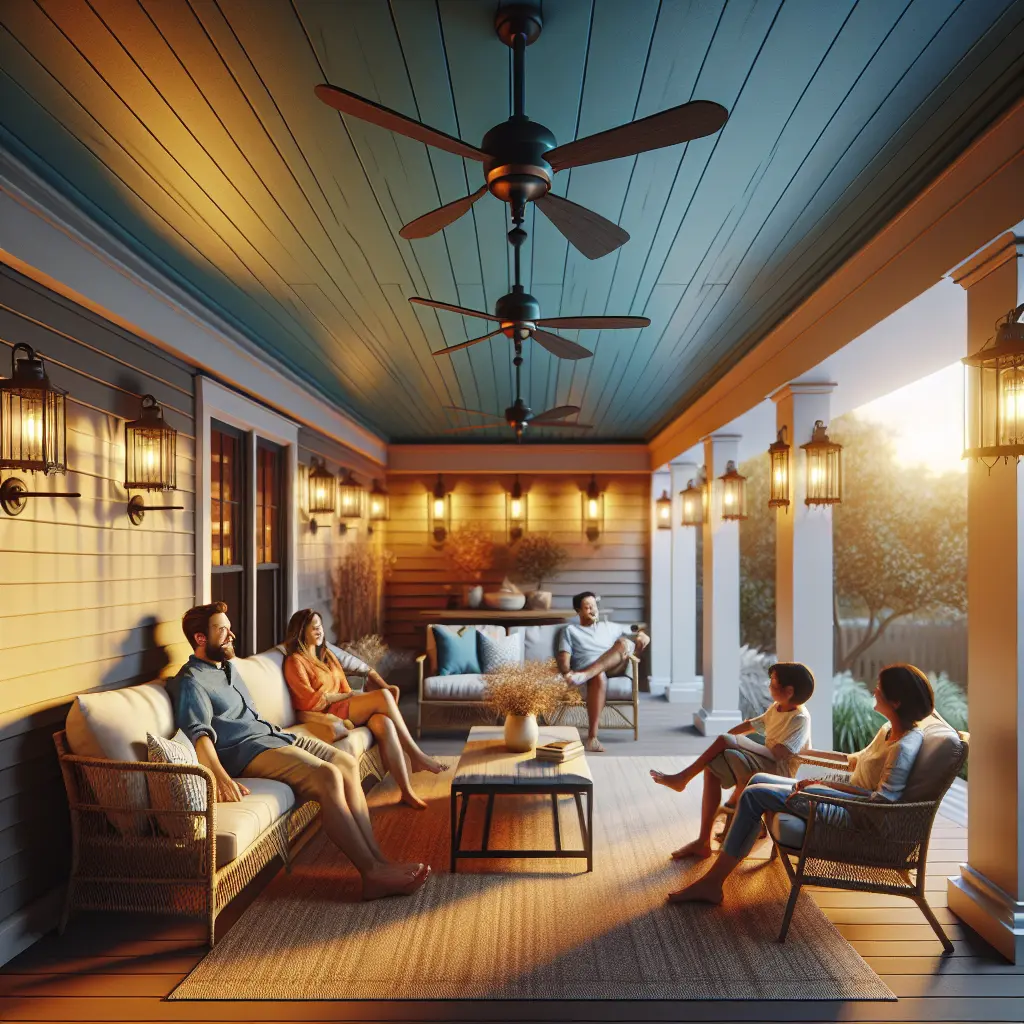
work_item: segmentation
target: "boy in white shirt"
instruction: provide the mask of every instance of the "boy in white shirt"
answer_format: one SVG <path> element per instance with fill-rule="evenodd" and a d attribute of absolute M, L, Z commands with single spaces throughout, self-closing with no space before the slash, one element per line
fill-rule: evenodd
<path fill-rule="evenodd" d="M 736 787 L 730 802 L 733 806 L 749 779 L 758 772 L 793 776 L 799 760 L 797 756 L 810 742 L 810 715 L 804 705 L 814 691 L 814 677 L 805 665 L 798 663 L 780 663 L 770 667 L 769 692 L 773 702 L 762 715 L 741 723 L 715 739 L 705 752 L 692 764 L 679 773 L 669 775 L 653 769 L 650 773 L 655 782 L 680 792 L 703 771 L 704 777 L 701 829 L 697 839 L 672 852 L 673 859 L 710 857 L 712 828 L 719 809 L 723 788 Z M 746 738 L 747 734 L 761 731 L 765 733 L 765 745 Z"/>

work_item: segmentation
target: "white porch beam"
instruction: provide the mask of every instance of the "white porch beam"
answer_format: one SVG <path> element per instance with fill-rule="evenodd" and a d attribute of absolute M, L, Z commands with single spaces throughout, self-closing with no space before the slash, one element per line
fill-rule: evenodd
<path fill-rule="evenodd" d="M 703 681 L 697 670 L 697 528 L 681 526 L 682 502 L 680 495 L 690 480 L 695 480 L 699 471 L 698 462 L 691 460 L 679 460 L 671 464 L 671 493 L 673 500 L 671 543 L 672 610 L 672 645 L 671 682 L 666 695 L 670 702 L 701 702 L 703 691 Z"/>
<path fill-rule="evenodd" d="M 812 747 L 827 750 L 832 748 L 833 633 L 833 544 L 831 507 L 806 506 L 806 458 L 799 446 L 811 439 L 815 421 L 830 422 L 830 396 L 837 385 L 830 383 L 792 382 L 771 397 L 776 404 L 776 430 L 785 427 L 790 445 L 790 507 L 776 510 L 776 650 L 779 661 L 801 662 L 809 667 L 815 679 L 815 691 L 808 705 L 812 718 Z"/>
<path fill-rule="evenodd" d="M 705 735 L 718 736 L 743 720 L 739 710 L 740 637 L 739 564 L 739 521 L 722 519 L 722 488 L 717 478 L 725 471 L 727 462 L 737 460 L 739 434 L 712 434 L 704 443 L 709 493 L 707 520 L 703 527 L 703 688 L 702 707 L 694 716 L 694 726 Z"/>
<path fill-rule="evenodd" d="M 1024 962 L 1024 479 L 1015 462 L 999 462 L 990 469 L 974 460 L 968 465 L 968 674 L 971 681 L 968 828 L 968 859 L 959 876 L 948 879 L 948 907 L 1014 963 Z M 1024 300 L 1024 238 L 1007 233 L 953 274 L 968 293 L 967 353 L 977 352 L 991 338 L 995 321 Z"/>
<path fill-rule="evenodd" d="M 651 500 L 650 601 L 650 621 L 651 633 L 649 690 L 653 695 L 663 696 L 671 681 L 672 645 L 672 610 L 671 530 L 662 528 L 659 522 L 656 503 L 664 491 L 670 491 L 671 477 L 668 469 L 664 468 L 652 473 Z"/>

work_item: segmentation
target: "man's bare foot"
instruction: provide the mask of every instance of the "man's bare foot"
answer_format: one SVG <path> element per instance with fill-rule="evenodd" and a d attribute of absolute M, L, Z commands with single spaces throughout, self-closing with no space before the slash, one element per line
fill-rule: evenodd
<path fill-rule="evenodd" d="M 681 890 L 670 892 L 666 898 L 668 903 L 686 903 L 697 902 L 718 905 L 723 901 L 723 891 L 721 885 L 709 881 L 706 875 L 689 886 Z"/>
<path fill-rule="evenodd" d="M 710 845 L 698 838 L 671 853 L 671 859 L 676 860 L 680 860 L 692 858 L 697 859 L 706 859 L 711 855 L 712 851 Z"/>
<path fill-rule="evenodd" d="M 605 752 L 605 749 L 597 737 L 588 737 L 584 745 L 587 752 Z"/>
<path fill-rule="evenodd" d="M 405 869 L 408 865 L 382 865 L 367 872 L 363 877 L 363 900 L 370 900 L 392 896 L 409 895 L 416 891 L 426 880 L 431 871 L 429 865 L 420 865 L 421 870 L 409 875 Z"/>
<path fill-rule="evenodd" d="M 423 810 L 427 809 L 428 804 L 411 791 L 401 793 L 401 802 L 418 810 Z"/>
<path fill-rule="evenodd" d="M 567 673 L 565 677 L 570 684 L 576 686 L 582 685 L 588 682 L 589 680 L 588 676 L 583 671 L 572 671 L 574 672 Z"/>
<path fill-rule="evenodd" d="M 650 774 L 653 780 L 657 783 L 677 792 L 682 792 L 693 778 L 685 772 L 681 772 L 674 774 L 667 774 L 655 769 L 651 769 Z"/>

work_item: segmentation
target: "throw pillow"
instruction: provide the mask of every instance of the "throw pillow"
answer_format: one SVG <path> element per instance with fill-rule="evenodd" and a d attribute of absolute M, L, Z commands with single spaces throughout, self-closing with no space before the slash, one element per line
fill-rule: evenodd
<path fill-rule="evenodd" d="M 477 651 L 477 630 L 472 626 L 465 626 L 458 633 L 443 626 L 432 626 L 437 652 L 439 676 L 470 674 L 477 674 L 481 672 Z"/>
<path fill-rule="evenodd" d="M 149 773 L 148 780 L 151 806 L 157 811 L 156 818 L 163 832 L 170 836 L 197 840 L 206 838 L 206 819 L 197 815 L 206 813 L 207 807 L 206 781 L 202 776 L 170 773 Z M 199 761 L 193 745 L 180 729 L 170 740 L 147 733 L 149 762 L 181 765 L 198 765 Z M 159 814 L 160 810 L 197 812 L 196 815 L 172 814 Z"/>
<path fill-rule="evenodd" d="M 497 638 L 489 636 L 482 632 L 477 632 L 477 651 L 480 664 L 480 671 L 485 674 L 493 672 L 506 665 L 521 665 L 523 660 L 523 649 L 522 640 L 523 634 L 519 633 Z"/>

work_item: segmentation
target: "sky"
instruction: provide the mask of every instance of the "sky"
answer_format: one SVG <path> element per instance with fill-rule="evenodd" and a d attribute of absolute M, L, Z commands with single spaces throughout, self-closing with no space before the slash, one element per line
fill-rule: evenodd
<path fill-rule="evenodd" d="M 961 459 L 963 444 L 963 400 L 964 396 L 963 365 L 957 362 L 891 393 L 854 409 L 857 416 L 885 425 L 892 433 L 898 463 L 907 466 L 923 466 L 935 473 L 950 471 L 966 472 L 966 461 Z"/>

